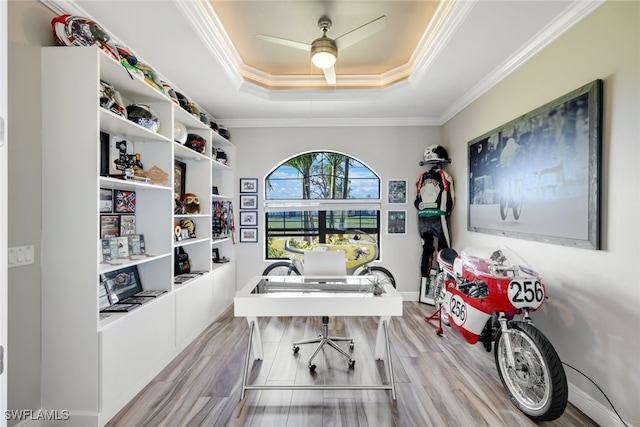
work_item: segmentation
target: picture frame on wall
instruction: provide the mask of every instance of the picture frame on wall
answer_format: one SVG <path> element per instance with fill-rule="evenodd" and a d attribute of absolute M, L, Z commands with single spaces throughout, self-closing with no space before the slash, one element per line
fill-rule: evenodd
<path fill-rule="evenodd" d="M 240 228 L 240 242 L 243 243 L 256 243 L 258 240 L 258 229 L 256 228 Z"/>
<path fill-rule="evenodd" d="M 387 181 L 387 202 L 390 204 L 407 204 L 407 180 L 397 179 L 391 179 Z"/>
<path fill-rule="evenodd" d="M 407 210 L 395 210 L 393 211 L 387 211 L 387 234 L 406 234 L 406 218 Z"/>
<path fill-rule="evenodd" d="M 240 193 L 257 193 L 258 189 L 258 179 L 256 178 L 241 178 L 240 181 Z"/>
<path fill-rule="evenodd" d="M 182 196 L 186 193 L 186 177 L 187 167 L 186 163 L 176 159 L 174 162 L 174 193 L 176 200 L 181 200 Z"/>
<path fill-rule="evenodd" d="M 257 199 L 258 201 L 257 195 L 240 195 L 240 209 L 257 209 Z"/>
<path fill-rule="evenodd" d="M 595 80 L 475 139 L 468 143 L 469 165 L 467 229 L 471 231 L 587 249 L 600 249 L 600 198 L 602 131 L 602 80 Z"/>
<path fill-rule="evenodd" d="M 258 222 L 258 221 L 257 217 L 258 213 L 257 211 L 241 211 L 240 214 L 240 226 L 257 226 Z"/>

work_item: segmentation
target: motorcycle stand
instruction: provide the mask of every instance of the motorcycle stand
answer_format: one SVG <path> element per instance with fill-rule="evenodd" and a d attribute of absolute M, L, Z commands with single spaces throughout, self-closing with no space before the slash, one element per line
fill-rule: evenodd
<path fill-rule="evenodd" d="M 433 323 L 436 319 L 438 321 L 437 326 L 435 332 L 438 336 L 442 336 L 443 334 L 442 321 L 441 315 L 442 307 L 439 305 L 437 310 L 431 315 L 424 318 L 425 321 L 433 325 L 432 321 Z"/>

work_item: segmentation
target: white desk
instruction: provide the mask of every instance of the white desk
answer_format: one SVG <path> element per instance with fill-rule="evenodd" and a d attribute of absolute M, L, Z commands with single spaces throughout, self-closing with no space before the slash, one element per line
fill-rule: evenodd
<path fill-rule="evenodd" d="M 298 389 L 376 389 L 391 390 L 393 399 L 396 400 L 395 385 L 389 343 L 388 326 L 392 316 L 402 316 L 402 297 L 393 286 L 385 284 L 385 293 L 380 296 L 375 296 L 369 292 L 363 291 L 368 283 L 368 276 L 345 276 L 338 278 L 329 278 L 302 276 L 265 277 L 257 276 L 250 280 L 234 299 L 234 316 L 239 317 L 246 317 L 249 324 L 249 340 L 243 374 L 241 400 L 245 395 L 245 390 Z M 386 355 L 386 364 L 390 385 L 247 385 L 252 349 L 255 360 L 261 360 L 263 356 L 262 342 L 257 321 L 257 317 L 278 317 L 332 316 L 368 316 L 379 317 L 374 356 L 380 361 Z"/>

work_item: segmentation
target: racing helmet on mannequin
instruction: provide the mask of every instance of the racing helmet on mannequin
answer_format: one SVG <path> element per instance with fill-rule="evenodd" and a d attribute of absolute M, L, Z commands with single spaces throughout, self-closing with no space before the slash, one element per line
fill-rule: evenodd
<path fill-rule="evenodd" d="M 160 125 L 160 121 L 158 117 L 152 110 L 148 105 L 142 104 L 132 104 L 127 107 L 127 111 L 128 119 L 139 125 L 144 127 L 154 132 L 158 132 Z"/>
<path fill-rule="evenodd" d="M 420 166 L 437 164 L 452 163 L 445 148 L 440 145 L 432 145 L 425 148 L 423 158 L 424 156 L 424 160 L 420 162 Z"/>

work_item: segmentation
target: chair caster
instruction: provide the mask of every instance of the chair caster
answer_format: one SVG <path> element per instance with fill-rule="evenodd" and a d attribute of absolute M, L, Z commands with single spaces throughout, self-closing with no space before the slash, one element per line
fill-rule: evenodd
<path fill-rule="evenodd" d="M 350 360 L 348 365 L 349 369 L 354 369 L 355 361 L 356 360 Z"/>
<path fill-rule="evenodd" d="M 352 340 L 349 344 L 349 348 L 352 352 L 354 349 L 354 343 Z"/>
<path fill-rule="evenodd" d="M 309 364 L 309 366 L 308 367 L 311 372 L 314 372 L 316 368 L 316 365 L 314 364 Z"/>
<path fill-rule="evenodd" d="M 300 346 L 294 346 L 292 350 L 294 354 L 297 354 L 298 353 L 300 348 L 298 347 Z"/>

